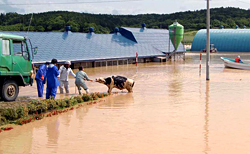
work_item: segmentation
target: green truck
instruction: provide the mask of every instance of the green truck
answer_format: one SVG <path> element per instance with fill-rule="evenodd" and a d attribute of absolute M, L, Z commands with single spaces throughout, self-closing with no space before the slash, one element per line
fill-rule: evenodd
<path fill-rule="evenodd" d="M 33 81 L 33 71 L 32 66 L 33 54 L 36 54 L 36 49 L 38 48 L 33 48 L 30 40 L 22 36 L 7 34 L 0 33 L 0 96 L 2 100 L 7 101 L 13 101 L 17 98 L 19 91 L 19 86 L 26 86 L 31 85 L 32 87 Z M 28 43 L 30 43 L 31 51 L 29 48 Z"/>

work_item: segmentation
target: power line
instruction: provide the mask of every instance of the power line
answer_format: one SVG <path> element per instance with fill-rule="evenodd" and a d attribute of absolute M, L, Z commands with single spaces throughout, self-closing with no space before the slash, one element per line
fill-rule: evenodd
<path fill-rule="evenodd" d="M 114 3 L 125 2 L 129 2 L 144 1 L 142 0 L 118 0 L 110 1 L 112 0 L 107 0 L 105 1 L 94 1 L 78 2 L 67 2 L 53 3 L 54 2 L 50 3 L 31 3 L 27 4 L 21 3 L 17 3 L 9 4 L 11 3 L 0 4 L 0 6 L 3 6 L 10 5 L 8 6 L 17 5 L 15 6 L 20 5 L 18 6 L 23 5 L 25 6 L 30 5 L 57 5 L 72 4 L 80 4 L 95 3 Z"/>

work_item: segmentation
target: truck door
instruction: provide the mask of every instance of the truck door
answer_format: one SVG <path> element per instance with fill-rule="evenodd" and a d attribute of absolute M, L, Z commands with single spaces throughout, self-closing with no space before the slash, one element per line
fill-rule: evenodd
<path fill-rule="evenodd" d="M 32 68 L 31 64 L 29 52 L 27 48 L 26 42 L 24 41 L 20 41 L 12 40 L 12 58 L 13 70 L 14 72 L 18 72 L 23 76 L 25 81 L 28 82 L 30 76 L 31 66 Z"/>
<path fill-rule="evenodd" d="M 10 50 L 10 40 L 6 39 L 1 39 L 0 42 L 1 40 L 1 45 L 2 53 L 0 53 L 0 70 L 4 73 L 6 73 L 12 70 L 12 60 Z"/>

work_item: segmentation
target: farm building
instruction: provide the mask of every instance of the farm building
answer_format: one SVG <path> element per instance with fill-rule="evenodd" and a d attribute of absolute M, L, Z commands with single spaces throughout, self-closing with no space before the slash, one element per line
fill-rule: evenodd
<path fill-rule="evenodd" d="M 218 52 L 250 52 L 250 42 L 249 44 L 250 36 L 250 29 L 211 29 L 210 32 L 210 43 L 215 45 L 214 46 L 217 48 Z M 206 48 L 206 30 L 204 29 L 200 30 L 199 30 L 195 36 L 192 44 L 191 51 L 201 51 L 201 50 Z"/>
<path fill-rule="evenodd" d="M 34 48 L 34 46 L 38 47 L 38 52 L 34 59 L 34 64 L 41 64 L 54 58 L 58 59 L 60 63 L 66 61 L 71 61 L 73 68 L 77 68 L 79 65 L 83 65 L 85 67 L 106 66 L 133 63 L 135 62 L 136 51 L 138 54 L 139 62 L 149 62 L 154 60 L 160 57 L 166 57 L 166 54 L 168 54 L 174 50 L 172 43 L 169 42 L 169 35 L 168 30 L 164 29 L 148 29 L 144 27 L 140 28 L 125 28 L 127 27 L 116 28 L 113 33 L 109 34 L 95 34 L 91 27 L 89 33 L 85 33 L 71 32 L 69 27 L 66 27 L 64 32 L 29 32 L 28 36 L 31 40 Z M 27 36 L 27 32 L 19 32 L 10 31 L 2 33 L 9 33 L 23 36 Z M 184 46 L 181 44 L 178 49 L 177 52 L 183 53 L 185 50 Z"/>

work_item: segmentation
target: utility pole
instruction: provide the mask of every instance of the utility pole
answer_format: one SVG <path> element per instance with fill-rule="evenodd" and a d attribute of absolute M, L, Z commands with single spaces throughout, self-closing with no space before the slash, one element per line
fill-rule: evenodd
<path fill-rule="evenodd" d="M 209 0 L 207 0 L 207 34 L 206 49 L 206 80 L 210 80 L 209 76 L 209 72 L 210 58 L 210 11 L 209 4 Z"/>

